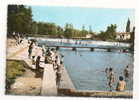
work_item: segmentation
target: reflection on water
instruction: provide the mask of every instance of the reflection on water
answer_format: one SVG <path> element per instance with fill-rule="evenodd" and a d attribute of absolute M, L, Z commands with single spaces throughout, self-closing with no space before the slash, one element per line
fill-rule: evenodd
<path fill-rule="evenodd" d="M 114 69 L 116 81 L 114 84 L 114 89 L 116 86 L 116 84 L 120 75 L 123 75 L 123 71 L 127 64 L 130 68 L 130 81 L 127 82 L 126 90 L 132 90 L 133 86 L 133 66 L 132 61 L 133 63 L 133 58 L 131 54 L 127 53 L 106 52 L 98 52 L 82 51 L 74 52 L 76 51 L 66 50 L 60 50 L 61 53 L 64 54 L 64 63 L 67 70 L 73 82 L 73 83 L 78 90 L 109 90 L 107 83 L 107 80 L 106 75 L 104 71 L 106 67 L 111 67 Z"/>

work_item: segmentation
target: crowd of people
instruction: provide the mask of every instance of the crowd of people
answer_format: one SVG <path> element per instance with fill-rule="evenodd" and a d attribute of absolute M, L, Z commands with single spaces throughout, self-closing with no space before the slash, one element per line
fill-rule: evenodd
<path fill-rule="evenodd" d="M 126 67 L 123 72 L 123 76 L 119 76 L 119 82 L 118 80 L 115 90 L 113 86 L 113 85 L 116 80 L 115 81 L 115 77 L 114 73 L 113 68 L 109 67 L 111 68 L 106 68 L 105 71 L 107 77 L 108 83 L 108 85 L 110 89 L 110 91 L 114 90 L 119 91 L 124 91 L 126 87 L 126 82 L 128 81 L 129 77 L 129 66 L 126 66 Z"/>
<path fill-rule="evenodd" d="M 15 39 L 16 43 L 16 46 L 22 43 L 23 41 L 23 40 L 20 35 L 19 33 L 13 32 L 12 34 L 12 38 Z"/>
<path fill-rule="evenodd" d="M 33 48 L 35 47 L 36 43 L 34 41 L 30 41 L 28 51 L 28 58 L 32 60 L 32 64 L 35 65 L 36 73 L 37 77 L 39 74 L 40 73 L 42 73 L 42 67 L 40 67 L 40 62 L 42 62 L 46 64 L 52 64 L 53 66 L 53 68 L 56 74 L 56 83 L 59 88 L 61 78 L 61 74 L 63 63 L 62 59 L 63 59 L 64 56 L 59 54 L 55 48 L 47 48 L 46 50 L 45 46 L 42 46 L 41 51 L 42 49 L 42 54 L 36 57 L 37 56 L 33 55 Z M 45 60 L 41 61 L 41 57 L 45 58 L 43 59 Z"/>

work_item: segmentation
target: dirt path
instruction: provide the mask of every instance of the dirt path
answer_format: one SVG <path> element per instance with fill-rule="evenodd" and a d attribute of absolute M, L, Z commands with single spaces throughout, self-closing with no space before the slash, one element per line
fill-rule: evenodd
<path fill-rule="evenodd" d="M 11 85 L 11 87 L 10 94 L 19 95 L 39 95 L 40 93 L 41 86 L 42 82 L 41 78 L 37 78 L 35 77 L 35 73 L 29 69 L 26 69 L 25 67 L 25 72 L 23 76 L 16 78 L 15 83 Z"/>

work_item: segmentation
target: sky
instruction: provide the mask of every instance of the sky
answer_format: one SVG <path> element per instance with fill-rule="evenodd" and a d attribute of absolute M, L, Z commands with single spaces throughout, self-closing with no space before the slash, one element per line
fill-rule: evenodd
<path fill-rule="evenodd" d="M 74 28 L 78 29 L 82 29 L 83 24 L 85 27 L 85 29 L 89 30 L 89 26 L 93 27 L 92 28 L 92 31 L 95 32 L 105 31 L 108 25 L 112 24 L 116 24 L 117 26 L 117 32 L 124 32 L 125 30 L 126 25 L 128 18 L 130 19 L 131 23 L 131 29 L 134 25 L 135 27 L 135 10 L 133 9 L 128 9 L 110 8 L 90 8 L 72 7 L 63 7 L 45 6 L 31 6 L 32 9 L 33 19 L 38 22 L 40 21 L 43 22 L 51 22 L 56 24 L 57 25 L 61 25 L 59 26 L 64 27 L 66 23 L 72 23 L 74 27 Z"/>

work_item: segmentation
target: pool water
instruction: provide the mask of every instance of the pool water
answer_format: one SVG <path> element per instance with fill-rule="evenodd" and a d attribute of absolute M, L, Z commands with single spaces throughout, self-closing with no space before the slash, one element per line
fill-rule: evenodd
<path fill-rule="evenodd" d="M 115 79 L 115 81 L 113 85 L 113 88 L 116 88 L 116 85 L 118 81 L 118 77 L 121 76 L 123 76 L 123 71 L 126 66 L 129 65 L 130 72 L 130 76 L 129 79 L 126 84 L 126 90 L 132 90 L 133 88 L 133 55 L 128 53 L 110 52 L 104 52 L 98 51 L 94 52 L 86 51 L 77 51 L 77 52 L 69 50 L 60 50 L 60 51 L 64 56 L 64 64 L 70 76 L 73 83 L 77 90 L 97 90 L 101 91 L 105 90 L 109 90 L 107 76 L 106 78 L 105 68 L 108 67 L 112 67 L 114 71 Z"/>

